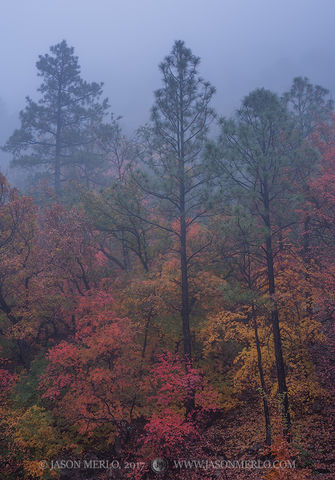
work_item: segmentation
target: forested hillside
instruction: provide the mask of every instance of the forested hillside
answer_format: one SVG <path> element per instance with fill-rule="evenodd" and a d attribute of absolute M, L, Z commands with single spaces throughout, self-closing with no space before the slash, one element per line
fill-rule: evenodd
<path fill-rule="evenodd" d="M 260 88 L 248 93 L 229 119 L 215 109 L 215 88 L 201 76 L 201 60 L 181 41 L 177 41 L 159 66 L 161 82 L 154 94 L 150 121 L 131 136 L 125 134 L 104 93 L 104 84 L 84 80 L 74 49 L 64 40 L 39 57 L 36 65 L 41 87 L 22 107 L 19 126 L 2 147 L 12 158 L 11 165 L 25 177 L 24 188 L 17 189 L 0 176 L 0 478 L 9 480 L 32 479 L 175 479 L 332 480 L 335 476 L 335 404 L 335 116 L 329 91 L 304 77 L 293 78 L 290 90 L 283 94 Z"/>

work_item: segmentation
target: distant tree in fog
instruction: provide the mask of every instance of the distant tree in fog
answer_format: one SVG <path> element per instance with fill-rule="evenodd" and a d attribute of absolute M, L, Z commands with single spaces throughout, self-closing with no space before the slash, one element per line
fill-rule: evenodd
<path fill-rule="evenodd" d="M 102 83 L 88 83 L 81 78 L 78 57 L 74 55 L 74 50 L 64 40 L 57 45 L 50 47 L 50 54 L 40 55 L 37 63 L 38 75 L 42 78 L 42 82 L 38 90 L 42 97 L 36 102 L 29 97 L 26 98 L 26 106 L 20 113 L 21 127 L 16 129 L 3 148 L 14 155 L 12 165 L 26 168 L 39 167 L 43 177 L 51 178 L 57 196 L 59 196 L 62 188 L 62 183 L 75 169 L 85 175 L 91 169 L 103 161 L 103 155 L 94 147 L 102 123 L 109 109 L 108 100 L 102 98 Z"/>

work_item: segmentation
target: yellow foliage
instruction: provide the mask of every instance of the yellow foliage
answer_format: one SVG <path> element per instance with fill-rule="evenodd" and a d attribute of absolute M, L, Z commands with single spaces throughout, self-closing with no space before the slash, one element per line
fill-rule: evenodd
<path fill-rule="evenodd" d="M 12 443 L 12 450 L 16 452 L 21 452 L 24 456 L 23 467 L 27 477 L 45 479 L 56 476 L 55 472 L 45 468 L 44 462 L 49 462 L 59 454 L 63 446 L 58 439 L 51 423 L 52 421 L 48 413 L 41 407 L 34 405 L 26 410 L 11 410 L 7 412 L 3 421 L 7 426 Z"/>

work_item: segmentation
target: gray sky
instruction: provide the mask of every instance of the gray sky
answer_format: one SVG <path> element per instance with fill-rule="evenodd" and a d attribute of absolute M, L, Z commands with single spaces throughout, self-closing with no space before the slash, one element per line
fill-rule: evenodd
<path fill-rule="evenodd" d="M 308 76 L 313 83 L 318 83 L 335 92 L 334 76 L 335 72 L 334 49 L 335 0 L 0 0 L 0 53 L 1 63 L 0 88 L 0 141 L 4 141 L 17 121 L 17 113 L 24 106 L 26 94 L 36 98 L 36 89 L 39 84 L 35 64 L 39 54 L 45 54 L 50 46 L 64 39 L 73 46 L 81 64 L 83 78 L 89 81 L 103 81 L 114 112 L 123 116 L 123 125 L 127 131 L 131 131 L 148 120 L 153 98 L 152 92 L 161 85 L 158 65 L 171 48 L 175 39 L 182 39 L 202 61 L 200 67 L 201 75 L 218 89 L 214 107 L 221 114 L 228 114 L 238 107 L 242 97 L 254 88 L 263 86 L 279 92 L 288 89 L 294 76 Z"/>

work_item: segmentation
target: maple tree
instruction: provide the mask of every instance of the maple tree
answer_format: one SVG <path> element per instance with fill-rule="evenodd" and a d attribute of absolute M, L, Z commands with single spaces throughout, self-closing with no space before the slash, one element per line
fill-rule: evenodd
<path fill-rule="evenodd" d="M 45 391 L 43 398 L 55 400 L 61 411 L 77 425 L 81 433 L 90 432 L 107 421 L 109 425 L 111 440 L 119 422 L 123 419 L 129 421 L 131 414 L 131 401 L 135 385 L 131 380 L 136 373 L 137 347 L 130 344 L 132 334 L 127 319 L 119 319 L 113 314 L 111 297 L 102 291 L 85 295 L 80 301 L 77 308 L 74 312 L 75 322 L 75 331 L 72 341 L 62 341 L 48 352 L 49 365 L 41 384 Z"/>

